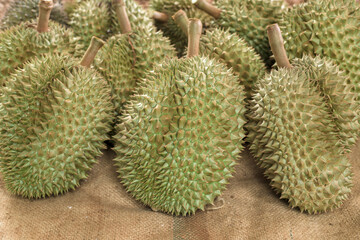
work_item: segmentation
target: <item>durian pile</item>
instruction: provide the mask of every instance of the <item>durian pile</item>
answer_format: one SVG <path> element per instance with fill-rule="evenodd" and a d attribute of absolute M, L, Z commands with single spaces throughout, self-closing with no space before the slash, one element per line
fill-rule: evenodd
<path fill-rule="evenodd" d="M 78 187 L 87 176 L 104 149 L 113 148 L 117 155 L 114 160 L 121 183 L 130 195 L 153 210 L 175 215 L 191 215 L 200 209 L 204 211 L 219 200 L 235 171 L 236 162 L 241 161 L 241 151 L 247 146 L 275 192 L 292 207 L 313 215 L 334 210 L 350 197 L 353 172 L 347 156 L 358 139 L 360 127 L 360 4 L 355 0 L 340 0 L 293 1 L 289 4 L 282 0 L 176 0 L 151 0 L 149 9 L 144 9 L 133 0 L 28 0 L 14 2 L 0 23 L 0 170 L 6 187 L 13 194 L 35 199 L 60 195 Z"/>

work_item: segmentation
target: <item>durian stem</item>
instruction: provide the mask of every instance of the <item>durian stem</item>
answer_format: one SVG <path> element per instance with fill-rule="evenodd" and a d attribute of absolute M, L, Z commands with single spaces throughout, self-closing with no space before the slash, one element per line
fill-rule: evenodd
<path fill-rule="evenodd" d="M 202 22 L 198 19 L 190 19 L 189 23 L 188 34 L 188 49 L 187 58 L 190 58 L 199 55 L 199 49 L 200 39 L 202 32 Z"/>
<path fill-rule="evenodd" d="M 187 36 L 188 36 L 189 20 L 186 14 L 183 10 L 180 10 L 176 12 L 172 17 L 175 22 L 182 30 L 186 35 Z"/>
<path fill-rule="evenodd" d="M 218 8 L 214 6 L 206 0 L 192 0 L 192 3 L 198 8 L 204 11 L 216 19 L 220 18 L 221 14 L 221 9 Z"/>
<path fill-rule="evenodd" d="M 40 0 L 39 3 L 39 14 L 37 27 L 37 31 L 40 33 L 46 32 L 48 31 L 48 27 L 51 11 L 54 5 L 53 0 Z"/>
<path fill-rule="evenodd" d="M 91 42 L 89 46 L 80 63 L 80 65 L 85 67 L 89 68 L 94 60 L 96 55 L 100 49 L 105 43 L 104 41 L 97 37 L 93 36 L 91 40 Z"/>
<path fill-rule="evenodd" d="M 276 62 L 279 67 L 289 68 L 293 68 L 289 61 L 284 45 L 284 41 L 278 24 L 267 25 L 267 32 L 270 45 L 272 51 L 274 55 Z"/>
<path fill-rule="evenodd" d="M 167 14 L 161 12 L 155 11 L 153 11 L 153 13 L 152 18 L 160 22 L 166 23 L 167 21 L 168 23 L 169 17 Z"/>
<path fill-rule="evenodd" d="M 116 11 L 117 18 L 120 25 L 121 33 L 123 34 L 128 33 L 132 31 L 131 26 L 127 13 L 125 4 L 123 0 L 113 0 L 113 4 Z"/>

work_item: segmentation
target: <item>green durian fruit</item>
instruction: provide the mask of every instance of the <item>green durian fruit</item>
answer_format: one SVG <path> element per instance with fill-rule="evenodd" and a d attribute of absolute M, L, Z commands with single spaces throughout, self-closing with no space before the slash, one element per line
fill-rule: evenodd
<path fill-rule="evenodd" d="M 80 3 L 86 1 L 84 0 L 60 0 L 61 3 L 65 12 L 69 15 L 75 10 Z"/>
<path fill-rule="evenodd" d="M 240 38 L 236 34 L 232 34 L 227 30 L 214 29 L 213 31 L 208 31 L 202 38 L 200 46 L 200 51 L 204 54 L 219 60 L 219 61 L 225 63 L 230 69 L 231 67 L 233 71 L 239 78 L 240 84 L 244 86 L 247 98 L 251 96 L 253 87 L 259 78 L 263 77 L 266 71 L 266 67 L 260 56 L 255 51 L 252 47 L 247 44 L 247 42 Z"/>
<path fill-rule="evenodd" d="M 107 83 L 95 70 L 86 68 L 90 56 L 84 58 L 78 67 L 78 60 L 64 54 L 52 53 L 30 60 L 21 71 L 17 71 L 11 76 L 1 98 L 4 113 L 1 119 L 0 136 L 0 167 L 6 187 L 14 194 L 29 198 L 41 198 L 49 196 L 62 194 L 77 187 L 82 179 L 86 178 L 90 170 L 105 147 L 104 141 L 108 138 L 107 134 L 110 128 L 113 117 L 113 106 L 111 102 L 110 89 Z M 90 55 L 95 52 L 101 42 L 94 41 L 89 50 Z"/>
<path fill-rule="evenodd" d="M 235 161 L 241 151 L 244 134 L 243 126 L 245 122 L 244 91 L 238 80 L 224 64 L 219 63 L 213 59 L 197 56 L 199 40 L 201 33 L 201 22 L 197 20 L 191 20 L 189 32 L 190 36 L 188 58 L 180 59 L 172 59 L 155 66 L 139 84 L 135 94 L 131 96 L 131 100 L 126 105 L 117 126 L 116 145 L 115 150 L 118 154 L 115 160 L 121 181 L 132 196 L 153 209 L 176 215 L 189 215 L 200 209 L 204 210 L 205 206 L 213 203 L 215 198 L 220 195 L 226 187 L 234 169 Z"/>
<path fill-rule="evenodd" d="M 48 16 L 51 10 L 52 4 L 52 0 L 42 0 L 41 2 L 40 17 L 37 25 L 35 21 L 23 23 L 0 32 L 0 86 L 3 86 L 10 74 L 18 68 L 22 68 L 23 64 L 32 58 L 50 52 L 67 52 L 72 55 L 78 47 L 77 43 L 77 39 L 73 36 L 73 32 L 61 26 L 56 22 L 48 21 Z"/>
<path fill-rule="evenodd" d="M 117 0 L 113 0 L 112 3 L 111 11 L 112 21 L 112 32 L 115 34 L 122 33 L 122 30 L 120 25 L 118 19 L 115 6 L 120 3 L 123 2 L 125 6 L 128 13 L 128 17 L 130 22 L 130 26 L 134 29 L 138 27 L 147 28 L 153 28 L 153 21 L 150 16 L 148 12 L 140 6 L 133 0 L 123 0 L 121 1 Z"/>
<path fill-rule="evenodd" d="M 119 1 L 117 0 L 112 1 L 110 0 L 89 0 L 85 1 L 81 1 L 70 15 L 70 24 L 77 36 L 81 39 L 81 43 L 86 47 L 94 35 L 105 40 L 106 39 L 116 34 L 120 33 L 120 27 L 116 20 L 116 15 L 113 5 Z M 132 0 L 123 0 L 129 12 L 129 17 L 131 22 L 131 26 L 134 28 L 138 26 L 152 26 L 152 22 L 145 10 L 142 9 L 137 3 Z"/>
<path fill-rule="evenodd" d="M 108 40 L 106 45 L 101 49 L 94 65 L 111 86 L 112 92 L 113 100 L 117 114 L 120 114 L 123 105 L 132 93 L 139 80 L 146 77 L 147 71 L 152 69 L 154 65 L 167 59 L 175 57 L 175 50 L 171 45 L 169 40 L 163 36 L 161 32 L 155 32 L 153 27 L 141 24 L 136 27 L 131 23 L 131 19 L 127 18 L 127 7 L 118 3 L 113 9 L 118 9 L 119 16 L 118 21 L 118 25 L 124 28 L 120 31 L 124 34 L 119 34 L 112 37 Z"/>
<path fill-rule="evenodd" d="M 216 59 L 223 63 L 233 70 L 234 73 L 239 77 L 239 81 L 245 88 L 247 98 L 249 99 L 252 94 L 252 89 L 257 80 L 265 75 L 266 67 L 260 56 L 255 51 L 247 42 L 240 38 L 235 34 L 231 34 L 228 30 L 216 29 L 209 29 L 202 37 L 200 41 L 200 52 L 202 55 L 211 57 Z M 188 22 L 189 22 L 185 12 L 180 9 L 173 17 L 174 20 L 185 33 L 187 35 Z"/>
<path fill-rule="evenodd" d="M 308 0 L 285 0 L 290 6 L 297 5 L 295 4 L 300 4 L 305 2 Z"/>
<path fill-rule="evenodd" d="M 279 27 L 275 25 L 269 27 L 269 37 L 277 63 L 281 68 L 273 71 L 258 81 L 250 109 L 249 122 L 246 126 L 249 132 L 247 139 L 250 143 L 250 149 L 269 180 L 272 187 L 283 199 L 287 199 L 291 207 L 296 207 L 311 214 L 330 211 L 340 206 L 349 196 L 352 184 L 352 175 L 351 166 L 345 154 L 356 141 L 358 134 L 358 119 L 359 105 L 356 101 L 356 95 L 352 93 L 352 85 L 347 83 L 348 78 L 338 67 L 328 60 L 306 56 L 300 59 L 294 59 L 291 66 L 288 62 L 284 48 Z"/>
<path fill-rule="evenodd" d="M 281 17 L 282 10 L 287 6 L 284 0 L 241 0 L 243 1 L 235 0 L 217 0 L 214 6 L 203 0 L 192 0 L 198 8 L 203 10 L 211 15 L 215 18 L 214 25 L 216 27 L 227 29 L 232 33 L 236 33 L 240 37 L 250 44 L 262 58 L 267 65 L 270 66 L 274 63 L 269 57 L 272 55 L 266 34 L 266 26 L 270 24 L 277 23 Z"/>
<path fill-rule="evenodd" d="M 155 20 L 155 24 L 158 29 L 163 31 L 164 35 L 170 39 L 172 44 L 175 46 L 180 56 L 183 55 L 185 49 L 187 45 L 187 37 L 181 29 L 180 30 L 175 22 L 171 17 L 178 11 L 181 10 L 185 11 L 189 18 L 196 18 L 201 20 L 205 28 L 209 26 L 211 22 L 212 17 L 197 8 L 193 5 L 191 0 L 180 0 L 176 1 L 172 0 L 150 0 L 150 8 L 156 11 L 153 16 Z M 166 15 L 169 17 L 165 18 L 158 17 L 158 12 Z"/>
<path fill-rule="evenodd" d="M 20 1 L 12 1 L 12 2 L 0 24 L 0 28 L 5 29 L 17 25 L 22 22 L 32 21 L 32 20 L 36 19 L 39 13 L 39 0 L 22 0 Z M 68 16 L 64 11 L 61 5 L 56 1 L 54 1 L 54 6 L 51 12 L 50 19 L 59 23 L 66 26 L 68 22 Z"/>
<path fill-rule="evenodd" d="M 345 71 L 350 78 L 348 79 L 355 87 L 354 92 L 360 93 L 360 22 L 360 4 L 354 0 L 319 0 L 317 1 L 310 1 L 302 5 L 296 6 L 285 13 L 282 20 L 279 24 L 284 34 L 285 46 L 290 58 L 301 58 L 304 54 L 308 54 L 312 56 L 323 56 L 331 59 L 339 66 L 341 70 Z"/>
<path fill-rule="evenodd" d="M 74 32 L 79 38 L 79 41 L 84 47 L 87 46 L 93 36 L 106 40 L 111 29 L 111 16 L 109 15 L 107 2 L 102 0 L 93 0 L 91 1 L 84 1 L 79 4 L 76 8 L 70 15 L 70 25 Z M 83 53 L 79 53 L 80 55 Z M 85 50 L 85 48 L 82 49 Z"/>

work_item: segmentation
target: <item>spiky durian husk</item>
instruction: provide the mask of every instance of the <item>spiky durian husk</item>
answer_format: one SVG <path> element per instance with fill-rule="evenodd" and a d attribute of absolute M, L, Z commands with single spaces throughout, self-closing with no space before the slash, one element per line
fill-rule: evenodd
<path fill-rule="evenodd" d="M 90 43 L 92 37 L 95 36 L 104 40 L 108 39 L 108 35 L 111 31 L 111 17 L 109 13 L 108 6 L 108 2 L 101 0 L 94 0 L 90 1 L 82 1 L 70 15 L 70 21 L 69 23 L 74 32 L 79 39 L 79 43 L 83 45 L 83 50 L 75 55 L 78 56 L 82 56 L 87 47 Z"/>
<path fill-rule="evenodd" d="M 77 36 L 81 38 L 81 42 L 84 46 L 88 46 L 93 36 L 96 36 L 104 40 L 116 34 L 121 33 L 120 28 L 112 2 L 111 0 L 88 0 L 79 2 L 79 4 L 70 15 L 70 24 Z M 144 10 L 132 0 L 124 0 L 131 27 L 134 29 L 138 27 L 149 28 L 152 26 L 152 21 Z M 79 56 L 84 55 L 81 52 Z M 86 47 L 83 49 L 86 50 Z"/>
<path fill-rule="evenodd" d="M 169 40 L 163 36 L 161 32 L 156 32 L 151 28 L 144 28 L 138 27 L 136 30 L 128 34 L 117 35 L 110 38 L 107 43 L 100 51 L 96 59 L 95 64 L 96 67 L 105 78 L 111 86 L 112 90 L 113 100 L 117 114 L 120 114 L 123 105 L 132 93 L 139 80 L 147 76 L 147 71 L 152 70 L 153 66 L 167 59 L 173 58 L 176 55 L 175 50 L 171 45 Z"/>
<path fill-rule="evenodd" d="M 22 22 L 30 21 L 35 19 L 38 17 L 39 9 L 38 5 L 40 0 L 22 0 L 20 1 L 13 1 L 10 6 L 0 24 L 0 29 L 5 29 L 17 25 Z M 51 12 L 50 19 L 59 23 L 63 25 L 67 25 L 68 21 L 68 15 L 63 11 L 62 7 L 59 3 L 55 3 L 53 8 Z"/>
<path fill-rule="evenodd" d="M 319 57 L 311 58 L 313 57 L 305 56 L 301 59 L 294 59 L 292 63 L 294 67 L 302 70 L 306 74 L 312 85 L 315 88 L 319 91 L 325 102 L 338 129 L 338 133 L 341 140 L 341 144 L 344 148 L 345 152 L 348 152 L 354 145 L 360 133 L 359 119 L 360 115 L 360 103 L 357 99 L 357 94 L 354 93 L 354 88 L 353 84 L 349 83 L 349 77 L 343 72 L 339 70 L 339 67 L 329 60 L 325 60 Z"/>
<path fill-rule="evenodd" d="M 78 44 L 77 38 L 74 37 L 71 30 L 66 29 L 57 23 L 50 21 L 49 26 L 50 31 L 39 34 L 35 28 L 36 23 L 35 21 L 31 23 L 27 22 L 23 23 L 0 32 L 0 86 L 3 86 L 10 74 L 16 69 L 22 67 L 25 62 L 36 56 L 51 52 L 67 52 L 73 54 L 78 48 L 77 42 Z"/>
<path fill-rule="evenodd" d="M 244 91 L 237 78 L 229 70 L 225 70 L 226 66 L 208 58 L 194 57 L 195 58 L 166 61 L 155 67 L 153 71 L 148 72 L 146 80 L 142 80 L 126 106 L 117 129 L 118 133 L 115 138 L 117 143 L 115 149 L 119 156 L 115 159 L 122 182 L 130 194 L 153 209 L 176 215 L 185 215 L 192 214 L 198 209 L 204 209 L 205 205 L 212 203 L 216 197 L 220 195 L 225 188 L 234 170 L 235 160 L 241 151 L 244 134 Z"/>
<path fill-rule="evenodd" d="M 27 63 L 22 70 L 12 75 L 1 99 L 3 104 L 5 115 L 2 119 L 2 128 L 3 132 L 0 136 L 0 164 L 6 186 L 12 193 L 29 198 L 40 198 L 48 196 L 61 194 L 73 189 L 79 185 L 79 181 L 87 177 L 89 171 L 105 146 L 103 141 L 108 139 L 107 135 L 113 118 L 113 107 L 110 97 L 110 90 L 107 84 L 101 76 L 93 70 L 75 66 L 78 60 L 65 55 L 51 54 L 36 58 Z"/>
<path fill-rule="evenodd" d="M 150 18 L 149 13 L 140 6 L 133 0 L 124 0 L 124 1 L 128 15 L 132 30 L 140 27 L 143 28 L 153 29 L 153 20 Z M 115 8 L 113 7 L 111 8 L 113 31 L 116 34 L 121 33 L 120 25 L 116 16 Z"/>
<path fill-rule="evenodd" d="M 188 18 L 196 18 L 201 20 L 204 28 L 208 27 L 211 23 L 212 17 L 200 10 L 193 5 L 191 0 L 181 0 L 177 1 L 169 0 L 150 0 L 150 6 L 153 10 L 165 13 L 170 17 L 167 23 L 154 22 L 159 30 L 163 31 L 164 35 L 170 39 L 172 44 L 175 46 L 179 54 L 180 55 L 184 55 L 183 54 L 188 42 L 188 38 L 181 29 L 174 21 L 172 17 L 178 10 L 182 10 L 186 12 Z"/>
<path fill-rule="evenodd" d="M 102 74 L 107 81 L 111 87 L 111 90 L 116 111 L 119 115 L 123 104 L 128 98 L 136 84 L 133 75 L 134 53 L 129 42 L 131 40 L 129 35 L 124 34 L 122 35 L 116 35 L 110 38 L 105 45 L 99 52 L 96 59 L 95 64 L 96 69 Z"/>
<path fill-rule="evenodd" d="M 81 2 L 88 1 L 86 0 L 59 0 L 59 1 L 62 5 L 65 12 L 70 15 L 77 7 Z"/>
<path fill-rule="evenodd" d="M 229 29 L 230 33 L 235 33 L 251 45 L 262 58 L 265 63 L 269 66 L 271 66 L 273 62 L 269 57 L 272 55 L 268 41 L 266 29 L 267 25 L 279 22 L 283 10 L 286 6 L 283 0 L 245 0 L 241 1 L 235 0 L 217 0 L 215 5 L 222 10 L 220 18 L 215 21 L 214 25 L 225 29 Z"/>
<path fill-rule="evenodd" d="M 5 133 L 5 129 L 3 127 L 4 124 L 2 124 L 2 120 L 5 115 L 4 109 L 2 104 L 0 101 L 0 135 L 3 135 Z"/>
<path fill-rule="evenodd" d="M 258 82 L 248 116 L 250 120 L 246 126 L 249 131 L 248 138 L 250 149 L 261 167 L 265 169 L 265 175 L 271 182 L 270 184 L 281 197 L 288 200 L 291 207 L 296 207 L 311 214 L 329 211 L 340 206 L 349 195 L 352 184 L 352 175 L 350 163 L 344 154 L 348 144 L 354 141 L 343 139 L 349 136 L 354 137 L 351 131 L 357 116 L 352 112 L 355 108 L 353 100 L 355 96 L 351 92 L 350 87 L 345 84 L 346 78 L 340 74 L 334 65 L 318 58 L 314 59 L 305 57 L 303 59 L 294 61 L 294 68 L 274 70 Z"/>
<path fill-rule="evenodd" d="M 312 1 L 295 7 L 284 14 L 282 22 L 279 24 L 281 28 L 285 42 L 285 47 L 290 58 L 301 58 L 303 54 L 308 54 L 314 56 L 318 55 L 330 58 L 334 60 L 339 65 L 340 69 L 344 71 L 350 76 L 350 80 L 355 87 L 354 91 L 360 94 L 360 31 L 360 5 L 355 1 L 320 0 L 318 1 Z"/>
<path fill-rule="evenodd" d="M 218 29 L 212 29 L 202 36 L 200 44 L 200 53 L 206 56 L 206 55 L 216 59 L 225 64 L 230 68 L 232 68 L 233 72 L 239 77 L 240 84 L 244 86 L 245 88 L 247 99 L 252 95 L 252 89 L 257 80 L 265 75 L 266 67 L 261 58 L 247 42 L 240 38 L 235 34 L 231 34 L 228 30 L 226 31 Z"/>

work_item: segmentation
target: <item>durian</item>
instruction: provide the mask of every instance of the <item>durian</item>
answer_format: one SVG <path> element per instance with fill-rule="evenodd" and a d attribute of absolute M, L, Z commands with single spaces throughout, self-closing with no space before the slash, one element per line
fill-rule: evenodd
<path fill-rule="evenodd" d="M 249 122 L 246 126 L 249 131 L 247 139 L 250 143 L 250 150 L 258 161 L 260 167 L 265 169 L 264 174 L 270 181 L 272 187 L 283 199 L 287 199 L 291 207 L 296 207 L 311 214 L 326 212 L 338 207 L 349 197 L 352 184 L 352 175 L 351 166 L 345 154 L 355 142 L 357 138 L 359 104 L 356 101 L 356 95 L 352 93 L 352 85 L 347 83 L 348 78 L 339 68 L 330 61 L 305 55 L 302 59 L 293 59 L 292 66 L 288 61 L 278 25 L 272 25 L 268 27 L 270 44 L 279 68 L 258 81 L 250 109 Z"/>
<path fill-rule="evenodd" d="M 150 8 L 156 11 L 153 15 L 155 22 L 156 26 L 159 30 L 163 31 L 164 35 L 170 39 L 172 44 L 175 46 L 180 56 L 182 56 L 187 45 L 187 37 L 182 30 L 178 28 L 176 24 L 171 17 L 179 10 L 183 10 L 189 18 L 196 18 L 201 20 L 204 28 L 208 27 L 211 23 L 212 17 L 202 11 L 198 9 L 193 5 L 191 0 L 180 0 L 176 1 L 172 0 L 150 0 Z M 164 19 L 164 15 L 169 17 L 165 18 Z"/>
<path fill-rule="evenodd" d="M 111 32 L 111 17 L 108 10 L 108 1 L 98 0 L 93 0 L 91 1 L 82 1 L 74 10 L 70 15 L 70 26 L 74 31 L 76 35 L 80 38 L 80 42 L 83 46 L 87 46 L 93 36 L 100 38 L 105 40 L 108 36 L 109 32 Z"/>
<path fill-rule="evenodd" d="M 295 4 L 300 4 L 306 2 L 306 0 L 285 0 L 290 6 L 297 5 Z"/>
<path fill-rule="evenodd" d="M 204 210 L 205 206 L 213 203 L 215 198 L 220 195 L 225 188 L 234 170 L 235 161 L 242 149 L 242 143 L 244 135 L 244 92 L 243 87 L 239 85 L 238 80 L 224 65 L 210 58 L 197 56 L 199 49 L 199 40 L 201 33 L 201 21 L 191 19 L 189 27 L 189 42 L 188 57 L 183 59 L 172 59 L 155 66 L 153 70 L 148 72 L 145 79 L 141 81 L 130 101 L 126 104 L 117 126 L 116 145 L 115 150 L 118 155 L 115 159 L 121 181 L 132 196 L 154 210 L 177 215 L 189 215 L 200 209 Z"/>
<path fill-rule="evenodd" d="M 319 0 L 317 1 L 310 1 L 304 4 L 296 6 L 285 13 L 282 20 L 279 24 L 283 33 L 285 42 L 285 47 L 290 58 L 300 58 L 305 54 L 312 56 L 323 56 L 332 59 L 350 78 L 348 79 L 355 87 L 354 91 L 359 94 L 360 92 L 360 26 L 360 4 L 354 0 Z"/>
<path fill-rule="evenodd" d="M 142 25 L 134 26 L 128 16 L 128 11 L 123 1 L 118 0 L 117 4 L 113 6 L 117 13 L 118 19 L 122 34 L 115 35 L 108 40 L 105 46 L 101 49 L 94 65 L 105 78 L 112 88 L 112 92 L 113 100 L 117 114 L 121 113 L 122 107 L 132 93 L 139 80 L 146 77 L 146 72 L 152 69 L 154 65 L 167 59 L 175 57 L 175 49 L 170 45 L 170 41 L 163 36 L 161 32 L 155 32 L 152 26 Z"/>
<path fill-rule="evenodd" d="M 64 10 L 67 14 L 71 14 L 81 2 L 85 1 L 83 0 L 60 0 L 60 1 L 62 5 Z"/>
<path fill-rule="evenodd" d="M 1 97 L 1 102 L 3 106 L 0 131 L 0 167 L 6 187 L 11 193 L 28 198 L 41 198 L 49 196 L 62 194 L 77 187 L 82 179 L 85 179 L 105 145 L 103 141 L 107 139 L 107 133 L 110 129 L 113 118 L 113 107 L 111 100 L 109 87 L 105 80 L 94 70 L 88 68 L 96 52 L 103 42 L 94 38 L 90 47 L 79 66 L 77 60 L 66 54 L 52 53 L 30 60 L 21 70 L 17 71 L 10 77 Z"/>
<path fill-rule="evenodd" d="M 67 52 L 72 55 L 78 47 L 77 40 L 73 35 L 72 31 L 66 29 L 55 22 L 49 21 L 49 17 L 53 4 L 52 0 L 41 0 L 39 5 L 40 11 L 38 22 L 38 25 L 35 21 L 22 23 L 0 32 L 0 86 L 3 86 L 7 79 L 14 70 L 22 67 L 23 64 L 32 58 L 49 52 Z"/>
<path fill-rule="evenodd" d="M 218 29 L 209 29 L 202 37 L 200 41 L 200 52 L 201 54 L 218 60 L 226 65 L 233 70 L 233 71 L 239 78 L 239 83 L 245 87 L 246 95 L 249 99 L 252 93 L 252 89 L 258 78 L 261 78 L 265 75 L 266 67 L 261 58 L 252 47 L 247 44 L 243 39 L 239 38 L 236 34 L 232 34 L 227 30 Z M 188 22 L 189 22 L 185 12 L 180 9 L 173 17 L 174 20 L 185 33 L 187 36 Z"/>
<path fill-rule="evenodd" d="M 199 8 L 203 10 L 215 18 L 214 26 L 228 29 L 231 33 L 235 33 L 251 45 L 262 58 L 265 63 L 269 66 L 271 66 L 273 62 L 270 58 L 271 52 L 267 37 L 266 36 L 266 26 L 270 24 L 277 23 L 281 17 L 283 9 L 287 7 L 286 3 L 282 0 L 219 0 L 215 2 L 215 5 L 212 5 L 205 0 L 191 0 Z"/>
<path fill-rule="evenodd" d="M 20 1 L 12 1 L 12 2 L 4 17 L 1 21 L 0 26 L 1 29 L 5 29 L 17 25 L 22 22 L 32 21 L 32 20 L 36 19 L 39 13 L 39 0 L 22 0 Z M 68 16 L 64 11 L 62 7 L 58 2 L 54 0 L 54 6 L 51 12 L 50 19 L 59 23 L 63 25 L 67 25 L 68 21 Z"/>
<path fill-rule="evenodd" d="M 88 0 L 79 2 L 78 4 L 70 15 L 70 25 L 76 34 L 81 39 L 80 43 L 87 46 L 93 36 L 96 36 L 104 40 L 112 36 L 121 32 L 121 28 L 118 24 L 115 9 L 113 2 L 116 4 L 117 0 L 112 1 L 110 0 Z M 149 27 L 153 25 L 152 21 L 146 12 L 133 0 L 123 0 L 129 13 L 129 16 L 132 28 L 138 26 Z"/>

